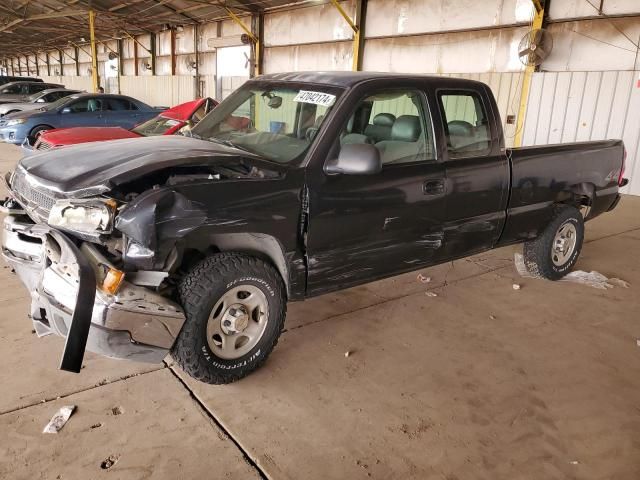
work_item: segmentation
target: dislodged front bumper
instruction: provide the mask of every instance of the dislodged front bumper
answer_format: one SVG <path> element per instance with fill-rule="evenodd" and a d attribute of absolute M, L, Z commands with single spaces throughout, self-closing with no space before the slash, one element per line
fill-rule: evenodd
<path fill-rule="evenodd" d="M 149 362 L 160 362 L 168 353 L 184 323 L 184 314 L 180 306 L 151 290 L 126 281 L 126 275 L 115 296 L 100 289 L 101 275 L 112 267 L 91 243 L 82 243 L 79 248 L 63 233 L 47 226 L 32 223 L 26 216 L 8 214 L 4 221 L 2 240 L 2 255 L 29 290 L 31 297 L 31 317 L 38 336 L 54 333 L 67 338 L 61 364 L 62 369 L 76 372 L 80 370 L 85 348 L 93 352 L 110 357 Z"/>

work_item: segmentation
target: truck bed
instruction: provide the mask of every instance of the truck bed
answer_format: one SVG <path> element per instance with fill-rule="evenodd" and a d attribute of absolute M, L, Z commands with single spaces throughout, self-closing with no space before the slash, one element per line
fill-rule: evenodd
<path fill-rule="evenodd" d="M 607 140 L 538 146 L 533 146 L 508 149 L 507 153 L 511 166 L 511 184 L 512 188 L 507 209 L 507 222 L 500 243 L 505 244 L 538 236 L 539 227 L 546 225 L 553 213 L 554 204 L 565 201 L 572 196 L 577 195 L 590 198 L 590 205 L 587 220 L 611 209 L 618 196 L 618 180 L 623 167 L 624 147 L 622 140 Z"/>

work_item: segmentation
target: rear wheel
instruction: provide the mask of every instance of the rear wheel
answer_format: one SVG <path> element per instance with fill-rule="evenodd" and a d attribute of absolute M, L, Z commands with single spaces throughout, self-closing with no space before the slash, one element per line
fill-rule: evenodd
<path fill-rule="evenodd" d="M 584 223 L 583 218 L 579 210 L 572 206 L 559 206 L 553 219 L 539 237 L 532 241 L 526 242 L 523 249 L 524 259 L 527 269 L 532 275 L 539 276 L 552 280 L 558 280 L 568 273 L 576 263 L 582 247 L 584 236 Z"/>
<path fill-rule="evenodd" d="M 183 280 L 180 287 L 180 297 L 186 316 L 186 321 L 172 350 L 172 355 L 184 371 L 193 377 L 206 383 L 219 384 L 231 383 L 249 374 L 263 363 L 276 344 L 284 324 L 286 313 L 286 297 L 283 283 L 278 273 L 270 264 L 248 255 L 224 253 L 210 256 L 194 267 Z"/>

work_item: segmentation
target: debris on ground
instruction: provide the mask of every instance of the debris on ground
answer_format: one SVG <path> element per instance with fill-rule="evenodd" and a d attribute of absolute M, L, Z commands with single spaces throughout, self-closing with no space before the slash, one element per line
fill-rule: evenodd
<path fill-rule="evenodd" d="M 116 406 L 111 409 L 111 413 L 114 415 L 120 415 L 124 413 L 124 409 L 120 406 Z"/>
<path fill-rule="evenodd" d="M 111 455 L 101 463 L 101 468 L 104 469 L 109 469 L 115 465 L 118 461 L 120 457 L 119 455 Z"/>
<path fill-rule="evenodd" d="M 515 284 L 515 282 L 512 286 L 513 290 L 519 290 L 521 289 L 521 285 L 519 284 Z"/>
<path fill-rule="evenodd" d="M 568 462 L 572 465 L 578 465 L 579 463 L 578 461 L 575 460 Z"/>
<path fill-rule="evenodd" d="M 596 271 L 592 271 L 588 272 L 580 270 L 576 270 L 564 276 L 558 281 L 576 283 L 585 285 L 600 289 L 610 289 L 615 287 L 630 288 L 630 283 L 615 277 L 608 278 L 604 275 Z M 514 263 L 518 274 L 524 278 L 540 278 L 540 276 L 532 274 L 527 270 L 522 254 L 516 253 L 514 256 Z"/>
<path fill-rule="evenodd" d="M 425 291 L 425 295 L 431 297 L 436 297 L 438 296 L 436 292 L 431 291 L 427 291 L 426 293 Z"/>
<path fill-rule="evenodd" d="M 637 339 L 636 342 L 637 346 L 640 347 L 640 339 Z"/>
<path fill-rule="evenodd" d="M 76 408 L 75 404 L 69 406 L 65 406 L 59 409 L 57 413 L 52 417 L 48 424 L 44 428 L 42 433 L 58 433 L 65 425 Z"/>
<path fill-rule="evenodd" d="M 94 429 L 99 428 L 103 426 L 103 423 L 99 422 L 94 424 L 89 428 Z"/>
<path fill-rule="evenodd" d="M 624 288 L 628 288 L 630 287 L 630 283 L 620 279 L 613 277 L 608 279 L 607 283 L 611 285 L 620 287 Z"/>
<path fill-rule="evenodd" d="M 489 315 L 490 320 L 496 320 L 496 316 L 492 315 Z"/>
<path fill-rule="evenodd" d="M 559 281 L 583 284 L 594 288 L 606 290 L 607 289 L 611 289 L 617 286 L 624 288 L 629 288 L 629 283 L 623 280 L 616 278 L 608 278 L 604 275 L 596 271 L 587 272 L 578 270 L 580 271 L 574 271 L 568 274 Z"/>
<path fill-rule="evenodd" d="M 431 281 L 431 277 L 424 276 L 422 273 L 418 274 L 417 279 L 422 283 L 430 283 Z"/>
<path fill-rule="evenodd" d="M 349 357 L 351 355 L 351 351 L 346 351 L 344 354 L 345 357 Z"/>

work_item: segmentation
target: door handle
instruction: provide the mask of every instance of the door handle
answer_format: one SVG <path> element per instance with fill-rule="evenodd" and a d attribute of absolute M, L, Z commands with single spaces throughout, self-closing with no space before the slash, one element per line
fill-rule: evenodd
<path fill-rule="evenodd" d="M 440 179 L 441 180 L 431 180 L 423 182 L 423 193 L 426 195 L 440 195 L 444 193 L 445 189 L 444 180 Z"/>

